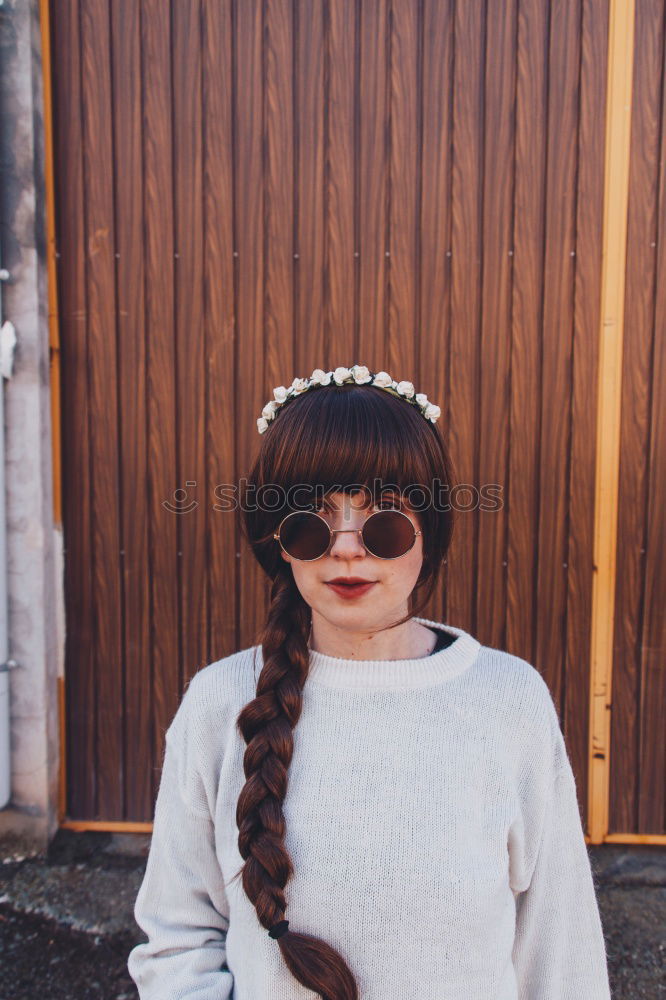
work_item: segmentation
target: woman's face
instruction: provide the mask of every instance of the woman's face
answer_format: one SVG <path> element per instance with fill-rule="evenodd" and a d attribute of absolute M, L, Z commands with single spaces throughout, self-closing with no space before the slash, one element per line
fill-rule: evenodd
<path fill-rule="evenodd" d="M 334 627 L 353 630 L 364 630 L 379 627 L 405 615 L 408 609 L 408 599 L 417 581 L 423 562 L 422 535 L 417 535 L 413 547 L 404 555 L 392 560 L 381 559 L 367 552 L 358 533 L 354 531 L 337 532 L 327 553 L 315 561 L 300 561 L 281 551 L 282 558 L 290 564 L 296 584 L 303 598 L 312 609 Z M 324 506 L 317 509 L 333 529 L 342 528 L 347 529 L 360 528 L 374 510 L 398 506 L 411 520 L 416 530 L 421 528 L 418 517 L 396 493 L 393 500 L 384 493 L 377 505 L 361 492 L 355 495 L 339 492 L 328 495 Z M 373 586 L 358 596 L 348 597 L 340 595 L 329 585 L 330 580 L 355 576 L 373 582 Z"/>

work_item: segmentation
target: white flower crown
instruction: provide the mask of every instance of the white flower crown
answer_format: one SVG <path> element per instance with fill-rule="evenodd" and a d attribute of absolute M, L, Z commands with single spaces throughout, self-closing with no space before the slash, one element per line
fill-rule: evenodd
<path fill-rule="evenodd" d="M 333 371 L 325 372 L 320 369 L 315 369 L 309 378 L 295 378 L 290 387 L 280 386 L 273 389 L 274 399 L 269 401 L 262 410 L 262 415 L 257 420 L 257 427 L 260 434 L 264 433 L 280 408 L 292 398 L 316 386 L 328 386 L 332 382 L 338 386 L 345 383 L 370 384 L 386 390 L 419 408 L 425 418 L 434 423 L 441 414 L 440 407 L 428 401 L 427 396 L 422 393 L 416 393 L 413 384 L 408 381 L 396 382 L 388 373 L 381 371 L 373 375 L 366 366 L 353 365 L 351 368 L 339 367 Z"/>

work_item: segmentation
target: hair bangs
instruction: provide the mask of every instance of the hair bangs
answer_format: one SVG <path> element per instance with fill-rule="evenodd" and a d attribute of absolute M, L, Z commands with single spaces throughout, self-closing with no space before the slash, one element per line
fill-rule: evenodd
<path fill-rule="evenodd" d="M 412 485 L 430 488 L 432 481 L 441 471 L 441 457 L 434 429 L 414 406 L 375 387 L 340 386 L 309 390 L 286 405 L 266 435 L 266 449 L 262 472 L 275 485 L 289 491 L 296 501 L 292 506 L 306 505 L 314 499 L 333 491 L 364 487 L 374 502 L 388 487 L 397 487 L 404 495 Z M 298 486 L 305 487 L 299 498 Z"/>

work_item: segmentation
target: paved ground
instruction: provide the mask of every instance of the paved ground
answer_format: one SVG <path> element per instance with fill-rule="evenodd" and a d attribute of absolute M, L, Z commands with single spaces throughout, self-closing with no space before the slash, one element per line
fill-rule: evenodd
<path fill-rule="evenodd" d="M 0 854 L 0 1000 L 137 1000 L 138 995 L 126 967 L 127 954 L 143 936 L 133 919 L 133 905 L 143 874 L 150 837 L 89 832 L 80 834 L 62 830 L 56 835 L 46 858 L 25 858 L 7 851 Z M 607 945 L 613 1000 L 666 1000 L 666 849 L 608 845 L 590 850 Z"/>
<path fill-rule="evenodd" d="M 125 967 L 130 949 L 144 937 L 133 919 L 133 906 L 144 871 L 150 837 L 89 833 L 77 834 L 61 829 L 53 840 L 46 858 L 25 858 L 5 851 L 0 868 L 0 1000 L 115 1000 L 137 1000 L 139 994 Z"/>

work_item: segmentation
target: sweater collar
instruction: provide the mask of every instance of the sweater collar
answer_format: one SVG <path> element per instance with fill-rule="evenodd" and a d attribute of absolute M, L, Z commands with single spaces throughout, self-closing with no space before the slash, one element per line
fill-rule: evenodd
<path fill-rule="evenodd" d="M 476 658 L 481 644 L 472 636 L 460 628 L 415 616 L 416 621 L 426 626 L 443 629 L 456 635 L 457 639 L 449 646 L 425 657 L 389 660 L 360 660 L 335 657 L 310 649 L 310 666 L 306 684 L 310 682 L 331 688 L 358 690 L 409 690 L 434 686 L 460 674 L 470 666 Z"/>

